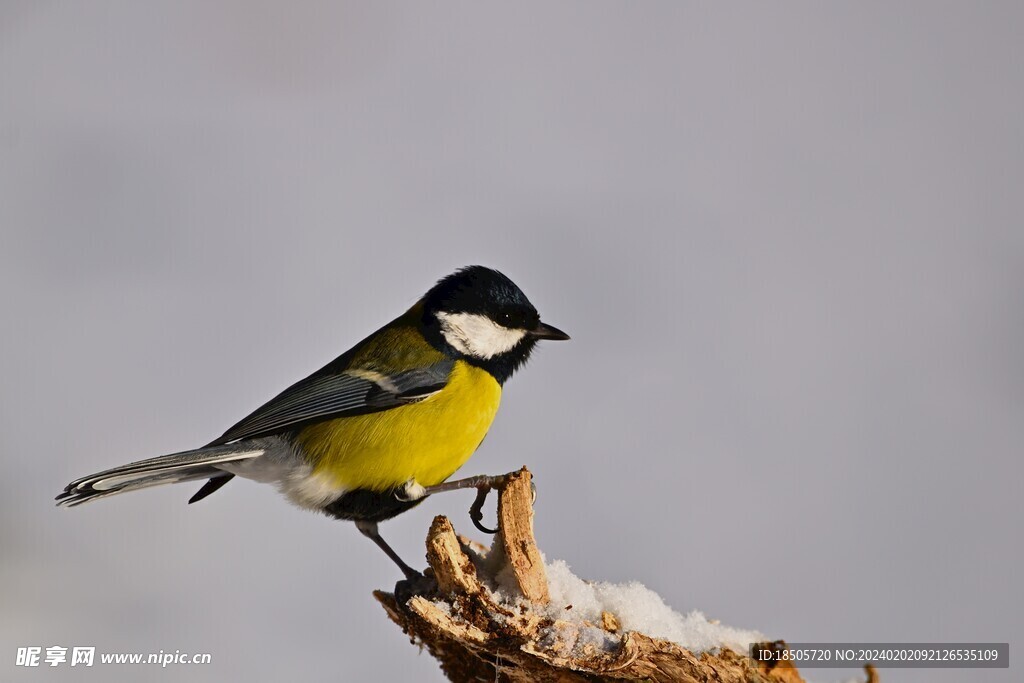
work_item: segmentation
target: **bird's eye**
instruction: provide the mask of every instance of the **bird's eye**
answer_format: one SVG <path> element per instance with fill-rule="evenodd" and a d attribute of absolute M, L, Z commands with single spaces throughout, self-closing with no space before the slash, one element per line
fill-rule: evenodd
<path fill-rule="evenodd" d="M 519 329 L 527 327 L 529 315 L 526 312 L 514 309 L 498 312 L 494 319 L 501 326 L 512 329 Z"/>

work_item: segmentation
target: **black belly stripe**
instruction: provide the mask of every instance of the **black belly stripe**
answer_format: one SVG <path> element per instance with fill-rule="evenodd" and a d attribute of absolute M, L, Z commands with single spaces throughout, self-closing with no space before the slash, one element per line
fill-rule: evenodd
<path fill-rule="evenodd" d="M 360 489 L 347 492 L 331 503 L 323 508 L 326 513 L 338 519 L 356 521 L 379 522 L 393 517 L 414 507 L 423 501 L 426 497 L 413 501 L 405 501 L 397 498 L 395 489 L 384 492 Z"/>

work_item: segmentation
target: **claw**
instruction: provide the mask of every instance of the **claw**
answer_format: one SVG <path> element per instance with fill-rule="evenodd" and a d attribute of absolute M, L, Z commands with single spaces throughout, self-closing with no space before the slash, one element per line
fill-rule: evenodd
<path fill-rule="evenodd" d="M 474 526 L 483 533 L 492 534 L 498 533 L 498 529 L 489 529 L 482 524 L 483 514 L 482 509 L 488 494 L 490 490 L 490 486 L 482 486 L 477 489 L 477 495 L 470 509 L 469 514 Z"/>
<path fill-rule="evenodd" d="M 499 529 L 491 529 L 485 526 L 477 519 L 472 519 L 473 523 L 476 528 L 482 532 L 488 534 L 493 535 L 498 533 Z"/>

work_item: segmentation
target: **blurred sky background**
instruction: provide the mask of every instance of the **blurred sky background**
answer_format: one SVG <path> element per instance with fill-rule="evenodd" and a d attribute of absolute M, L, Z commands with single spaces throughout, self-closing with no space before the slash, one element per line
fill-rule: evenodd
<path fill-rule="evenodd" d="M 200 505 L 185 505 L 197 486 L 159 488 L 65 511 L 51 499 L 73 478 L 128 461 L 198 446 L 405 309 L 439 277 L 469 262 L 499 267 L 521 285 L 547 320 L 573 334 L 571 343 L 546 345 L 510 384 L 488 440 L 460 474 L 501 473 L 528 463 L 539 487 L 537 533 L 542 549 L 591 579 L 643 581 L 675 606 L 794 641 L 1024 641 L 1020 578 L 1024 413 L 1024 5 L 1012 2 L 720 3 L 660 2 L 1 2 L 0 9 L 0 452 L 0 679 L 10 681 L 443 680 L 433 660 L 410 645 L 369 594 L 396 581 L 396 568 L 352 527 L 290 507 L 272 488 L 238 480 Z M 22 669 L 13 666 L 17 646 L 94 645 L 102 652 L 210 652 L 210 666 Z M 420 565 L 431 516 L 448 513 L 466 531 L 471 494 L 448 494 L 381 527 L 398 552 Z M 1020 675 L 1016 672 L 886 670 L 884 681 L 1010 681 Z M 856 672 L 807 670 L 811 681 L 836 681 Z"/>

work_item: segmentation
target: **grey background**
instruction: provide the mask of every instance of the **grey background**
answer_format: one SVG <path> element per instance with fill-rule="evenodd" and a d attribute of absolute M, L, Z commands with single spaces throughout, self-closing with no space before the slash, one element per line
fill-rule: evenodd
<path fill-rule="evenodd" d="M 74 477 L 123 462 L 199 445 L 411 304 L 434 280 L 462 264 L 480 262 L 504 269 L 573 341 L 547 345 L 510 385 L 487 443 L 461 473 L 503 472 L 528 462 L 538 477 L 538 534 L 542 549 L 592 579 L 643 581 L 675 606 L 797 641 L 1021 641 L 1021 451 L 1024 401 L 1024 148 L 1024 10 L 1019 3 L 493 3 L 7 2 L 0 3 L 0 283 L 2 287 L 0 573 L 0 679 L 104 680 L 441 680 L 434 664 L 385 619 L 369 592 L 392 585 L 396 571 L 353 527 L 291 508 L 271 489 L 240 480 L 200 505 L 185 506 L 194 486 L 149 491 L 63 512 L 51 498 Z M 16 646 L 53 644 L 114 650 L 211 652 L 214 664 L 189 668 L 14 669 Z M 383 527 L 401 553 L 418 559 L 431 516 L 449 513 L 465 529 L 470 495 L 446 495 Z M 965 672 L 885 671 L 885 681 L 956 681 Z M 1010 681 L 1015 670 L 972 672 L 973 681 Z M 812 680 L 835 680 L 844 673 L 817 671 Z"/>

